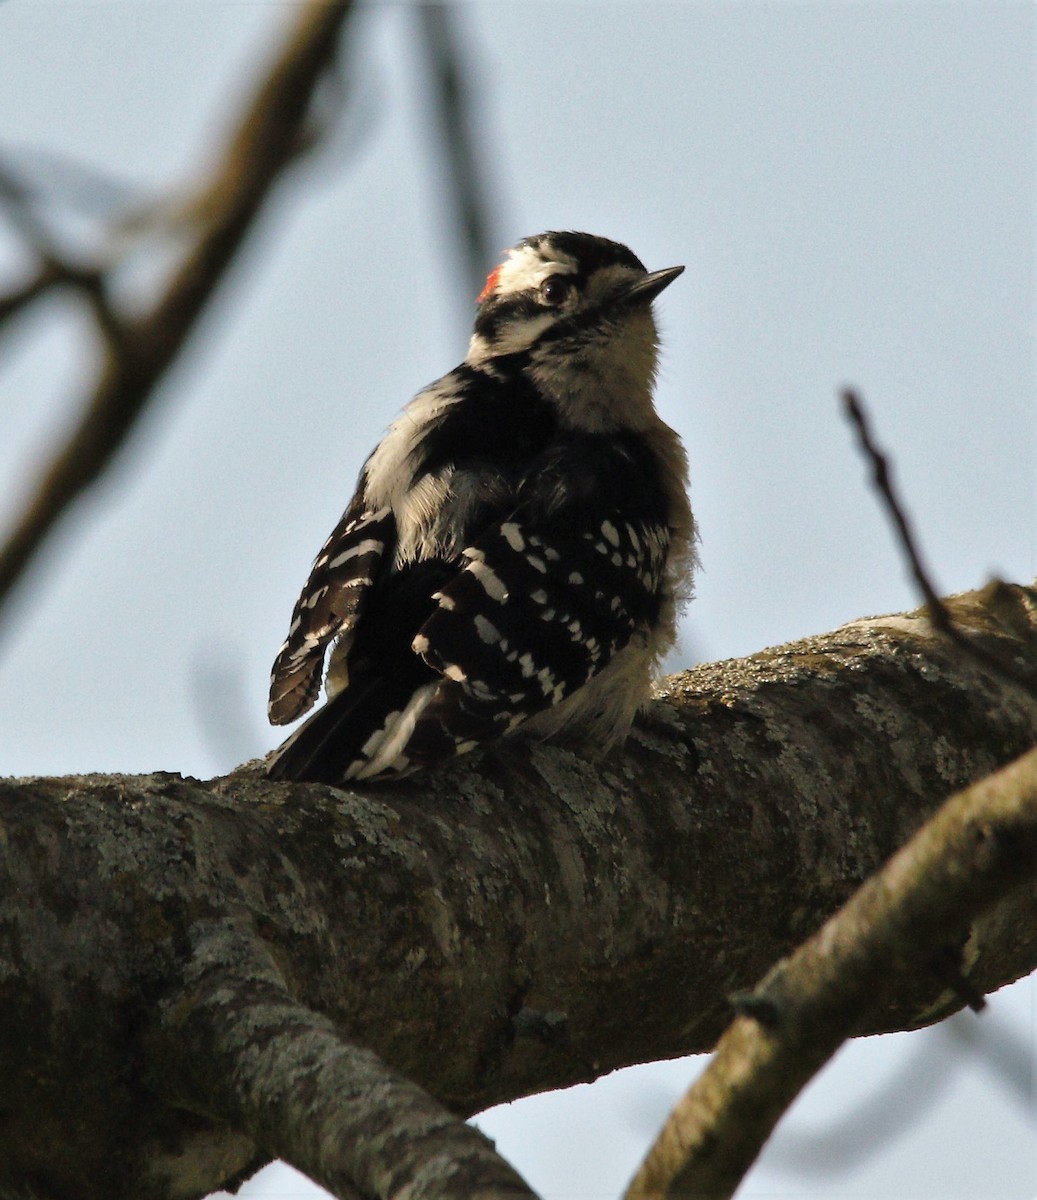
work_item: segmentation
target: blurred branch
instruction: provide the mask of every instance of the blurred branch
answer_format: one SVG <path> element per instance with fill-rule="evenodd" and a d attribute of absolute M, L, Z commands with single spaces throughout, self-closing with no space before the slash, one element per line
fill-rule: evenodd
<path fill-rule="evenodd" d="M 456 7 L 448 4 L 418 4 L 414 11 L 420 24 L 432 82 L 433 101 L 446 167 L 450 211 L 455 217 L 466 278 L 473 301 L 480 290 L 489 265 L 497 258 L 489 233 L 487 189 L 477 150 L 472 118 L 472 100 L 456 32 Z"/>
<path fill-rule="evenodd" d="M 37 248 L 44 257 L 52 251 L 52 241 L 46 226 L 36 213 L 34 199 L 30 188 L 6 165 L 0 164 L 0 206 L 11 224 L 29 244 Z"/>
<path fill-rule="evenodd" d="M 46 267 L 42 267 L 27 280 L 4 294 L 0 295 L 0 329 L 19 312 L 28 307 L 48 290 L 55 281 L 52 273 Z"/>
<path fill-rule="evenodd" d="M 0 315 L 22 308 L 59 278 L 86 289 L 95 310 L 105 351 L 100 371 L 77 428 L 40 474 L 36 487 L 0 553 L 0 610 L 48 534 L 70 505 L 104 471 L 150 401 L 167 370 L 176 359 L 273 188 L 299 154 L 313 144 L 317 133 L 311 122 L 313 95 L 335 58 L 341 27 L 352 6 L 351 0 L 312 0 L 298 9 L 294 25 L 267 76 L 239 118 L 222 159 L 193 208 L 198 230 L 159 298 L 144 316 L 116 315 L 108 307 L 103 275 L 81 271 L 46 256 L 39 277 L 0 302 Z M 27 210 L 19 195 L 7 190 L 8 209 Z M 39 250 L 39 231 L 29 220 L 22 228 Z"/>
<path fill-rule="evenodd" d="M 928 615 L 934 627 L 966 653 L 1037 696 L 1037 678 L 1031 673 L 1019 670 L 1008 661 L 999 659 L 962 631 L 952 619 L 946 605 L 940 598 L 921 559 L 921 554 L 904 508 L 896 493 L 888 458 L 877 446 L 872 436 L 868 416 L 858 395 L 851 389 L 844 389 L 842 396 L 847 415 L 855 427 L 861 448 L 872 465 L 874 484 L 887 510 L 910 568 L 911 573 L 924 599 Z"/>
<path fill-rule="evenodd" d="M 957 794 L 798 951 L 777 964 L 753 992 L 737 1000 L 740 1014 L 721 1038 L 709 1067 L 678 1104 L 628 1190 L 627 1200 L 666 1196 L 731 1197 L 784 1111 L 824 1063 L 887 999 L 955 930 L 964 937 L 971 921 L 1037 871 L 1037 752 L 1034 748 L 1006 768 Z"/>
<path fill-rule="evenodd" d="M 95 308 L 95 314 L 104 332 L 110 329 L 111 313 L 104 291 L 101 272 L 73 264 L 61 255 L 49 228 L 37 211 L 35 193 L 7 166 L 0 162 L 0 207 L 10 224 L 33 253 L 38 263 L 36 271 L 27 279 L 0 297 L 0 328 L 11 318 L 56 286 L 71 285 L 81 290 Z"/>

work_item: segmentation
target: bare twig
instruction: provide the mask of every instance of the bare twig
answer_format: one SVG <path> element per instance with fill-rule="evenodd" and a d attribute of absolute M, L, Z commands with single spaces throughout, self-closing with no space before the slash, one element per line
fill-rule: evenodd
<path fill-rule="evenodd" d="M 983 646 L 968 636 L 955 624 L 946 606 L 937 593 L 921 558 L 921 554 L 904 508 L 897 496 L 888 457 L 875 445 L 867 414 L 859 397 L 854 390 L 847 388 L 841 393 L 845 409 L 856 430 L 861 448 L 872 465 L 874 483 L 890 517 L 914 579 L 924 600 L 929 618 L 934 627 L 981 664 L 1037 695 L 1037 680 L 1030 674 L 988 652 Z"/>
<path fill-rule="evenodd" d="M 933 947 L 960 937 L 972 921 L 1037 870 L 1037 748 L 1000 771 L 956 795 L 802 947 L 771 970 L 719 1042 L 712 1063 L 676 1107 L 627 1192 L 627 1200 L 667 1197 L 725 1198 L 731 1196 L 791 1101 L 848 1036 L 852 1036 L 897 988 L 931 958 Z"/>
<path fill-rule="evenodd" d="M 431 3 L 416 6 L 415 15 L 420 23 L 432 81 L 433 99 L 446 164 L 450 206 L 455 216 L 466 277 L 472 298 L 479 292 L 489 264 L 494 260 L 495 252 L 489 233 L 487 188 L 472 127 L 471 93 L 458 46 L 455 6 Z"/>
<path fill-rule="evenodd" d="M 105 469 L 155 393 L 156 386 L 181 350 L 277 180 L 313 138 L 309 119 L 313 94 L 335 57 L 340 29 L 352 6 L 351 0 L 312 0 L 301 8 L 286 43 L 231 136 L 222 163 L 206 187 L 197 236 L 151 311 L 138 319 L 121 323 L 111 318 L 102 283 L 86 288 L 99 318 L 107 353 L 78 427 L 40 475 L 36 488 L 0 553 L 0 606 L 4 602 L 51 529 L 71 504 Z M 19 306 L 28 301 L 14 297 Z"/>

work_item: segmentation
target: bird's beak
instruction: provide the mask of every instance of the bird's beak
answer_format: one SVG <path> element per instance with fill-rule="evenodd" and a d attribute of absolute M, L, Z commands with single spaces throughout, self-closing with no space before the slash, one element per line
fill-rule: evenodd
<path fill-rule="evenodd" d="M 660 293 L 684 271 L 684 266 L 674 266 L 649 273 L 616 296 L 616 302 L 626 304 L 647 304 L 654 300 Z"/>

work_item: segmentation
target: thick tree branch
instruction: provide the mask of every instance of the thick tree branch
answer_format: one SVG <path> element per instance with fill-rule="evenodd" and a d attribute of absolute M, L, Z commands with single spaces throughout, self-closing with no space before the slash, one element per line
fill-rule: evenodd
<path fill-rule="evenodd" d="M 957 794 L 795 954 L 776 965 L 758 987 L 739 1004 L 743 1011 L 721 1038 L 709 1066 L 675 1108 L 626 1193 L 627 1200 L 678 1197 L 724 1200 L 732 1195 L 793 1099 L 848 1037 L 883 1009 L 902 979 L 961 945 L 968 955 L 967 937 L 970 924 L 995 901 L 1005 899 L 1018 884 L 1037 878 L 1037 748 L 1002 770 Z"/>
<path fill-rule="evenodd" d="M 955 650 L 920 613 L 857 621 L 827 635 L 672 677 L 621 755 L 593 765 L 563 748 L 504 746 L 412 781 L 355 794 L 315 785 L 272 785 L 252 769 L 206 784 L 173 776 L 15 781 L 0 785 L 0 1073 L 9 1086 L 0 1129 L 0 1196 L 32 1180 L 39 1193 L 78 1198 L 173 1195 L 155 1182 L 172 1160 L 181 1164 L 179 1196 L 202 1195 L 276 1154 L 313 1171 L 336 1170 L 371 1195 L 393 1171 L 390 1153 L 364 1167 L 306 1145 L 313 1097 L 322 1128 L 349 1128 L 350 1091 L 366 1051 L 457 1116 L 541 1089 L 591 1079 L 621 1065 L 709 1049 L 729 1020 L 728 996 L 749 987 L 817 928 L 948 796 L 1016 758 L 1037 740 L 1037 711 L 1021 690 Z M 969 930 L 965 975 L 979 993 L 1001 986 L 1037 966 L 1037 883 L 1031 881 L 988 910 Z M 994 653 L 1037 667 L 1037 591 L 1000 585 L 948 601 L 956 622 Z M 860 1031 L 910 1027 L 938 1019 L 962 1003 L 937 970 L 922 960 Z M 308 1026 L 348 1064 L 340 1077 L 287 1071 Z M 232 928 L 245 945 L 218 968 L 237 972 L 226 989 L 205 971 L 216 928 Z M 241 1035 L 271 1005 L 284 1005 L 285 1041 Z M 954 940 L 958 926 L 932 933 Z"/>
<path fill-rule="evenodd" d="M 0 607 L 60 516 L 108 465 L 153 396 L 160 381 L 176 359 L 277 181 L 313 138 L 309 120 L 314 92 L 333 62 L 343 21 L 351 8 L 350 0 L 312 0 L 300 8 L 291 34 L 261 87 L 243 112 L 222 159 L 193 210 L 198 216 L 196 235 L 154 306 L 144 316 L 100 319 L 104 352 L 100 371 L 77 427 L 40 475 L 35 489 L 0 553 Z M 8 308 L 16 312 L 55 280 L 53 267 L 5 300 Z"/>
<path fill-rule="evenodd" d="M 456 1198 L 534 1197 L 481 1133 L 452 1114 L 419 1087 L 390 1070 L 376 1055 L 347 1041 L 329 1020 L 293 1000 L 287 983 L 248 925 L 241 929 L 233 919 L 201 923 L 182 990 L 164 1001 L 154 1037 L 148 1042 L 149 1068 L 157 1092 L 245 1132 L 270 1155 L 284 1156 L 341 1200 L 368 1197 Z M 154 1173 L 168 1177 L 170 1187 L 181 1181 L 181 1160 L 175 1155 Z"/>

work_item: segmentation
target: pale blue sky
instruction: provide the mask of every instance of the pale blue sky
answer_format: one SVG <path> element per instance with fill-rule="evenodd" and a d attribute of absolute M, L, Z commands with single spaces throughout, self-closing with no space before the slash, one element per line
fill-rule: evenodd
<path fill-rule="evenodd" d="M 692 464 L 692 501 L 702 529 L 703 572 L 684 629 L 686 659 L 727 657 L 916 602 L 835 398 L 844 382 L 862 388 L 940 585 L 949 592 L 981 585 L 992 571 L 1020 581 L 1037 574 L 1037 418 L 1034 407 L 1035 15 L 1029 3 L 499 3 L 458 8 L 478 95 L 497 246 L 547 228 L 582 228 L 627 242 L 651 268 L 685 262 L 689 270 L 658 304 L 665 344 L 658 406 L 685 438 Z M 463 357 L 474 297 L 458 271 L 428 119 L 420 46 L 409 4 L 369 4 L 356 23 L 347 60 L 351 109 L 331 147 L 282 192 L 195 343 L 112 473 L 59 532 L 21 591 L 16 624 L 0 636 L 0 772 L 168 769 L 209 776 L 275 744 L 263 716 L 266 675 L 311 559 L 348 499 L 361 461 L 403 401 Z M 286 4 L 187 0 L 10 0 L 0 6 L 0 151 L 12 165 L 53 180 L 62 157 L 94 167 L 143 205 L 202 170 L 252 68 L 287 16 Z M 1002 1087 L 984 1088 L 963 1068 L 916 1137 L 833 1178 L 791 1175 L 778 1158 L 759 1167 L 749 1194 L 968 1197 L 996 1177 L 998 1197 L 1032 1197 L 1037 1185 L 1025 1110 Z M 617 1192 L 666 1096 L 691 1069 L 670 1064 L 623 1082 L 511 1107 L 501 1145 L 550 1196 Z M 75 413 L 90 349 L 65 308 L 43 308 L 0 342 L 0 525 L 15 508 L 38 453 Z M 917 1036 L 854 1046 L 789 1122 L 836 1113 L 862 1077 L 895 1073 L 897 1057 L 927 1043 Z M 1009 1028 L 1027 1029 L 1031 991 L 1018 989 L 1001 1004 Z M 0 270 L 15 269 L 16 249 L 0 234 Z M 949 1034 L 934 1032 L 930 1068 L 946 1053 Z M 67 232 L 81 242 L 97 225 L 81 218 Z"/>

